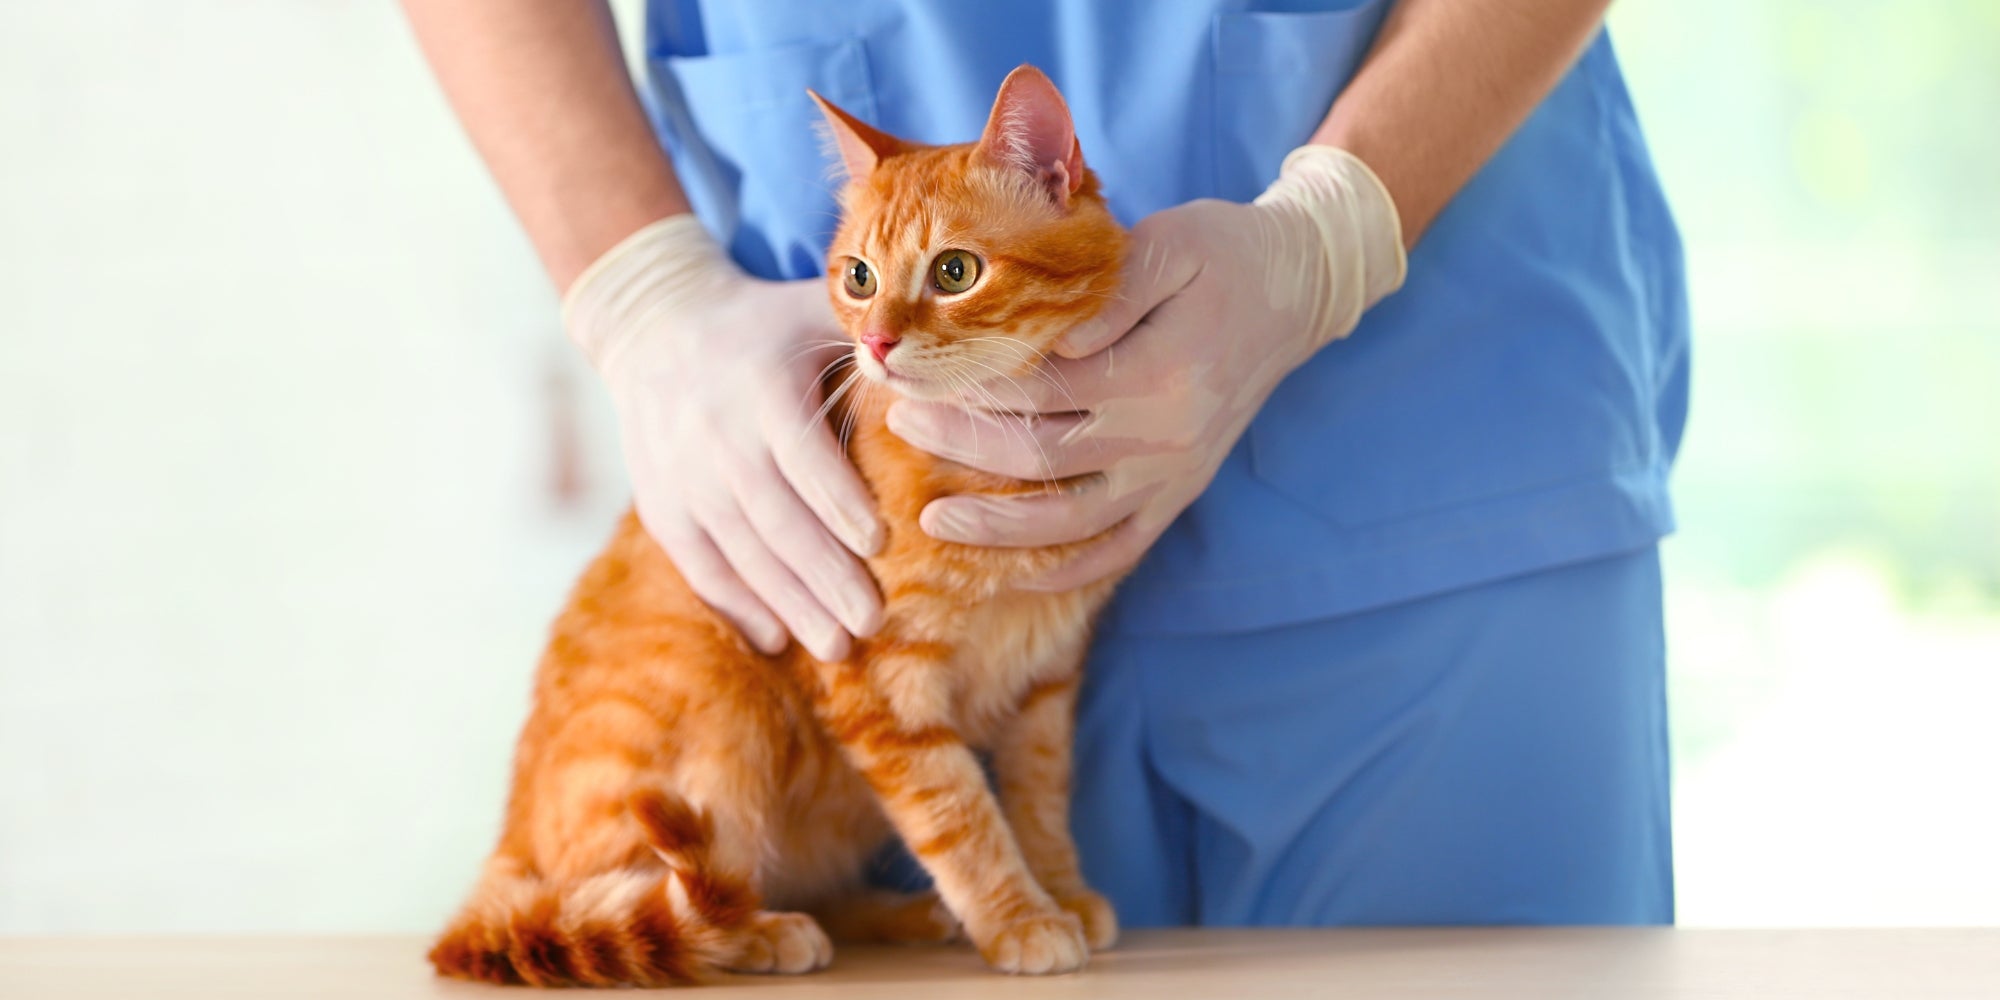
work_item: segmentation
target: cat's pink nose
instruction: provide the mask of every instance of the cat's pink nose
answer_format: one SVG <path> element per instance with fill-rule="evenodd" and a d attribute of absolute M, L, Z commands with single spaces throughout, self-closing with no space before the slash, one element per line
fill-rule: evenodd
<path fill-rule="evenodd" d="M 886 355 L 899 343 L 899 339 L 878 333 L 871 333 L 865 335 L 861 338 L 862 342 L 869 350 L 878 362 L 886 362 Z"/>

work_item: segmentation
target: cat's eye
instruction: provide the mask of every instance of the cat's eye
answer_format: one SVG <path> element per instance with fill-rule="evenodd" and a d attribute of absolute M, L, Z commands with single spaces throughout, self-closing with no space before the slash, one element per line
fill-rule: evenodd
<path fill-rule="evenodd" d="M 938 256 L 933 264 L 933 278 L 935 287 L 940 291 L 949 294 L 961 293 L 969 289 L 977 282 L 980 272 L 980 263 L 977 257 L 963 250 L 948 250 Z"/>
<path fill-rule="evenodd" d="M 877 287 L 877 279 L 869 265 L 858 258 L 849 258 L 844 274 L 844 287 L 849 295 L 858 299 L 864 299 L 873 295 Z"/>

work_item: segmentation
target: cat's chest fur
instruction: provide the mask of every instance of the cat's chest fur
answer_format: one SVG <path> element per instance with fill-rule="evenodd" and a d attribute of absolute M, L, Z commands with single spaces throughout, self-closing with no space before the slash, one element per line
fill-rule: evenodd
<path fill-rule="evenodd" d="M 1092 594 L 1074 593 L 1054 595 L 1014 591 L 967 609 L 962 620 L 963 641 L 949 669 L 955 674 L 954 722 L 967 742 L 977 746 L 989 745 L 996 727 L 1012 714 L 1028 691 L 1041 684 L 1064 680 L 1078 670 L 1097 602 Z"/>
<path fill-rule="evenodd" d="M 915 670 L 891 664 L 874 671 L 874 679 L 906 717 L 948 724 L 972 745 L 985 746 L 1034 686 L 1070 678 L 1079 669 L 1093 618 L 1111 592 L 1108 582 L 1058 594 L 1023 590 L 1017 584 L 1056 566 L 1064 556 L 1059 550 L 972 546 L 938 541 L 924 533 L 919 522 L 923 507 L 940 497 L 969 493 L 1003 494 L 1041 491 L 1047 487 L 970 470 L 919 451 L 888 432 L 880 403 L 854 408 L 849 452 L 876 497 L 889 539 L 884 551 L 868 562 L 886 597 L 887 631 L 944 644 L 953 650 L 949 659 Z"/>
<path fill-rule="evenodd" d="M 947 724 L 971 745 L 985 747 L 1035 686 L 1071 679 L 1080 668 L 1093 617 L 1109 593 L 1108 583 L 1056 594 L 1025 591 L 994 580 L 974 580 L 961 566 L 951 568 L 961 589 L 925 584 L 904 588 L 885 580 L 891 595 L 887 612 L 895 631 L 949 647 L 951 655 L 938 661 L 885 656 L 868 667 L 872 683 L 895 704 L 899 716 L 914 724 Z"/>

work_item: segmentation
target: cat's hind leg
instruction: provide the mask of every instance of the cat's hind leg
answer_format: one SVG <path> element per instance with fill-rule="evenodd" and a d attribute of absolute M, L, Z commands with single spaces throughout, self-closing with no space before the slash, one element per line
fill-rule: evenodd
<path fill-rule="evenodd" d="M 759 911 L 751 917 L 749 925 L 741 934 L 737 956 L 723 965 L 730 971 L 743 973 L 798 974 L 815 971 L 829 965 L 833 954 L 832 941 L 811 915 L 797 912 Z"/>
<path fill-rule="evenodd" d="M 706 914 L 710 924 L 727 933 L 728 956 L 717 963 L 728 972 L 798 974 L 822 969 L 832 961 L 832 942 L 810 915 L 757 909 L 757 891 L 708 858 L 684 856 L 676 845 L 696 842 L 705 848 L 719 840 L 730 841 L 730 825 L 723 825 L 723 836 L 717 837 L 716 822 L 707 813 L 694 813 L 670 798 L 653 792 L 634 796 L 632 810 L 646 830 L 649 842 L 677 877 L 667 885 L 670 903 L 677 911 Z"/>

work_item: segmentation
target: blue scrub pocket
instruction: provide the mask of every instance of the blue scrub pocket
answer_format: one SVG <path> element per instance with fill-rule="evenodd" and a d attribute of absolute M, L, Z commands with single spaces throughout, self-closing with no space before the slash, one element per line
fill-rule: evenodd
<path fill-rule="evenodd" d="M 806 93 L 808 87 L 866 122 L 878 118 L 864 44 L 858 37 L 694 57 L 666 57 L 653 60 L 650 73 L 654 96 L 678 170 L 695 208 L 746 269 L 765 278 L 807 278 L 823 273 L 825 248 L 837 224 L 837 159 L 827 147 L 821 115 Z"/>

